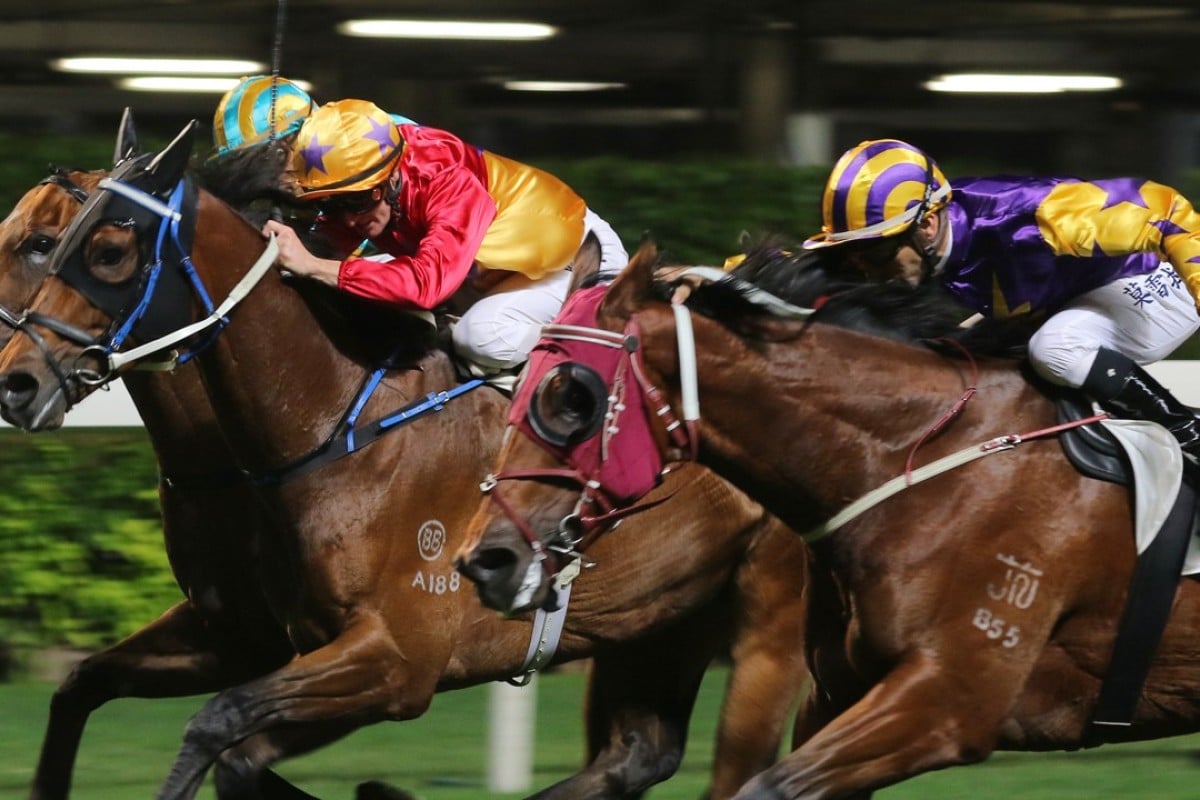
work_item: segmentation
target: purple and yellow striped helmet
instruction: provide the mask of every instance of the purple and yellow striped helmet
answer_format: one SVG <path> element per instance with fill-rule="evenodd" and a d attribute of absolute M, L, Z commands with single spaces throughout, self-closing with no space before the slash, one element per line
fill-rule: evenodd
<path fill-rule="evenodd" d="M 952 194 L 949 182 L 933 160 L 921 150 L 899 139 L 866 140 L 844 153 L 834 166 L 825 188 L 822 200 L 822 231 L 803 242 L 804 249 L 816 249 L 849 242 L 871 240 L 896 235 L 908 230 L 923 214 L 944 206 Z"/>
<path fill-rule="evenodd" d="M 296 84 L 286 79 L 267 75 L 243 77 L 237 85 L 222 97 L 214 114 L 213 135 L 218 156 L 265 141 L 274 133 L 274 139 L 296 132 L 315 105 L 310 96 Z"/>

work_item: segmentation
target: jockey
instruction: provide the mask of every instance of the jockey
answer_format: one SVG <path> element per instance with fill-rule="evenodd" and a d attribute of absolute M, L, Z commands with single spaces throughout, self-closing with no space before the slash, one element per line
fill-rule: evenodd
<path fill-rule="evenodd" d="M 325 104 L 314 111 L 299 130 L 292 159 L 301 201 L 320 204 L 319 228 L 349 251 L 365 237 L 391 257 L 381 261 L 349 256 L 340 261 L 317 258 L 307 250 L 289 227 L 268 221 L 263 231 L 279 236 L 279 267 L 358 296 L 408 309 L 434 309 L 471 279 L 482 288 L 483 296 L 466 311 L 453 329 L 454 350 L 483 374 L 512 369 L 524 362 L 543 326 L 554 318 L 564 301 L 570 280 L 569 267 L 587 232 L 595 232 L 601 243 L 603 269 L 620 269 L 628 258 L 618 235 L 565 184 L 552 175 L 472 146 L 446 131 L 410 124 L 397 125 L 371 102 L 349 99 Z"/>
<path fill-rule="evenodd" d="M 1200 461 L 1200 427 L 1194 414 L 1140 366 L 1163 359 L 1200 328 L 1196 305 L 1200 287 L 1200 216 L 1175 189 L 1135 177 L 1088 181 L 1064 177 L 994 177 L 948 181 L 931 157 L 906 142 L 888 139 L 865 141 L 843 154 L 832 170 L 822 197 L 823 229 L 803 243 L 805 249 L 838 247 L 852 264 L 873 279 L 899 278 L 914 284 L 933 279 L 961 302 L 984 316 L 998 318 L 1027 314 L 1046 317 L 1029 342 L 1029 358 L 1037 372 L 1052 383 L 1085 390 L 1112 413 L 1159 422 L 1177 438 L 1188 461 Z"/>

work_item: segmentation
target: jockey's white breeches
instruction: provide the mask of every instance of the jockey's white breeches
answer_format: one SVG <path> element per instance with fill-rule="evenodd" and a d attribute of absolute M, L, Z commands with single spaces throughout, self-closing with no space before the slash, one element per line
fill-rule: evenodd
<path fill-rule="evenodd" d="M 454 327 L 452 337 L 456 352 L 465 359 L 487 370 L 499 370 L 511 368 L 525 361 L 539 338 L 542 327 L 553 320 L 563 305 L 573 272 L 564 268 L 534 281 L 518 272 L 499 283 L 468 308 Z M 628 262 L 628 255 L 616 232 L 607 222 L 588 209 L 585 218 L 584 238 L 590 232 L 596 234 L 601 246 L 601 270 L 616 273 Z"/>
<path fill-rule="evenodd" d="M 1036 371 L 1052 383 L 1079 388 L 1087 377 L 1099 348 L 1104 347 L 1118 352 L 1143 365 L 1164 359 L 1200 328 L 1200 320 L 1194 300 L 1171 265 L 1163 262 L 1153 273 L 1120 279 L 1083 294 L 1046 320 L 1029 341 L 1029 358 Z"/>

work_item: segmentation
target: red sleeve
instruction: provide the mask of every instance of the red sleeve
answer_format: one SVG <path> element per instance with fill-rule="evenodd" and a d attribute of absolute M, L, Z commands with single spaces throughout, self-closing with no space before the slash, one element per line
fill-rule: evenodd
<path fill-rule="evenodd" d="M 424 231 L 412 255 L 399 255 L 385 262 L 356 258 L 343 261 L 339 273 L 338 285 L 340 289 L 359 296 L 412 308 L 431 309 L 446 300 L 460 287 L 467 277 L 484 236 L 496 213 L 495 203 L 480 180 L 464 165 L 441 170 L 418 186 L 410 186 L 409 215 L 415 220 L 424 219 Z"/>

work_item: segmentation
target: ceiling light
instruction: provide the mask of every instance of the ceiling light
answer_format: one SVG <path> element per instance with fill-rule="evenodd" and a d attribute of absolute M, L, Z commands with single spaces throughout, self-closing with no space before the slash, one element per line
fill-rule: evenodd
<path fill-rule="evenodd" d="M 260 73 L 267 67 L 262 62 L 234 59 L 188 58 L 152 58 L 88 56 L 57 59 L 51 62 L 51 67 L 58 71 L 71 72 L 117 74 L 233 75 L 238 76 Z"/>
<path fill-rule="evenodd" d="M 627 84 L 619 82 L 552 81 L 522 80 L 510 80 L 503 83 L 503 88 L 514 91 L 547 92 L 577 92 L 594 91 L 626 88 Z"/>
<path fill-rule="evenodd" d="M 124 78 L 118 81 L 117 86 L 122 89 L 136 91 L 171 92 L 221 93 L 232 89 L 240 79 L 223 77 L 143 76 Z M 307 92 L 312 88 L 310 83 L 299 80 L 291 81 Z"/>
<path fill-rule="evenodd" d="M 386 38 L 451 39 L 480 40 L 535 40 L 549 38 L 558 32 L 557 28 L 546 24 L 518 22 L 435 20 L 376 19 L 346 20 L 337 26 L 337 30 L 344 35 L 360 37 Z"/>
<path fill-rule="evenodd" d="M 1024 94 L 1057 93 L 1069 91 L 1105 91 L 1119 89 L 1123 82 L 1117 77 L 1094 75 L 1006 74 L 974 73 L 940 75 L 922 85 L 927 89 L 939 92 L 968 93 L 1017 93 Z"/>

